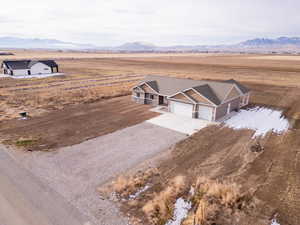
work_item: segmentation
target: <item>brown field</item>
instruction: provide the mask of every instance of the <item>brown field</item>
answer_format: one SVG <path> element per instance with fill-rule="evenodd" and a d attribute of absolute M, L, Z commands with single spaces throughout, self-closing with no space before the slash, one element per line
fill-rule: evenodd
<path fill-rule="evenodd" d="M 13 142 L 20 145 L 23 143 L 31 143 L 26 146 L 19 146 L 32 150 L 47 150 L 77 144 L 89 139 L 107 134 L 126 127 L 135 125 L 153 117 L 159 114 L 149 111 L 150 106 L 144 105 L 138 105 L 130 101 L 128 96 L 123 97 L 118 97 L 93 103 L 89 103 L 75 106 L 68 106 L 61 110 L 54 111 L 46 116 L 35 117 L 28 120 L 11 120 L 3 123 L 0 129 L 0 133 L 2 133 L 2 139 L 8 138 L 7 142 Z"/>
<path fill-rule="evenodd" d="M 99 100 L 103 98 L 128 94 L 131 87 L 146 74 L 158 74 L 198 79 L 211 79 L 220 80 L 232 78 L 237 79 L 255 90 L 252 102 L 283 107 L 293 114 L 297 115 L 298 104 L 293 104 L 297 100 L 300 92 L 298 91 L 299 81 L 300 65 L 291 60 L 272 60 L 258 59 L 266 56 L 244 55 L 235 54 L 231 55 L 217 54 L 168 54 L 148 54 L 146 58 L 144 54 L 116 54 L 88 53 L 21 51 L 10 57 L 21 58 L 30 56 L 43 58 L 47 57 L 57 59 L 61 71 L 66 73 L 66 76 L 41 79 L 17 80 L 8 78 L 0 80 L 1 101 L 0 106 L 1 120 L 17 117 L 19 112 L 26 111 L 35 116 L 53 109 L 61 109 L 66 105 Z M 284 95 L 285 99 L 281 101 Z"/>
<path fill-rule="evenodd" d="M 48 131 L 49 137 L 45 134 L 46 143 L 51 143 L 55 146 L 73 144 L 72 138 L 77 137 L 79 142 L 86 138 L 104 134 L 101 127 L 105 117 L 112 111 L 118 118 L 119 114 L 106 102 L 121 99 L 104 100 L 110 97 L 129 94 L 129 89 L 142 77 L 147 74 L 157 74 L 197 79 L 223 80 L 232 78 L 241 82 L 253 90 L 250 104 L 257 104 L 282 109 L 294 126 L 287 134 L 281 136 L 270 134 L 261 141 L 265 148 L 264 152 L 254 153 L 249 150 L 253 142 L 250 131 L 234 131 L 230 129 L 211 127 L 202 130 L 190 138 L 178 144 L 172 151 L 170 158 L 160 164 L 159 168 L 162 179 L 157 181 L 146 197 L 136 204 L 139 209 L 149 200 L 154 192 L 162 190 L 165 180 L 169 180 L 180 174 L 191 176 L 198 176 L 205 175 L 213 179 L 232 180 L 241 185 L 243 190 L 252 190 L 253 198 L 261 199 L 262 203 L 257 205 L 257 211 L 263 216 L 271 217 L 274 213 L 278 213 L 281 224 L 286 225 L 300 225 L 300 179 L 299 175 L 300 167 L 299 151 L 300 147 L 299 137 L 300 117 L 300 65 L 294 56 L 283 56 L 224 54 L 162 54 L 151 54 L 119 55 L 86 53 L 44 53 L 40 56 L 36 52 L 30 53 L 26 52 L 21 56 L 34 56 L 56 58 L 62 71 L 67 73 L 64 77 L 24 80 L 0 79 L 0 86 L 1 96 L 0 111 L 3 121 L 15 117 L 19 111 L 27 111 L 35 118 L 28 120 L 29 126 L 20 126 L 21 122 L 14 120 L 0 122 L 0 133 L 12 141 L 18 140 L 27 132 L 33 140 L 38 139 L 37 133 Z M 131 115 L 137 109 L 139 113 L 145 108 L 138 106 L 135 110 L 128 97 L 122 97 L 123 104 L 134 109 L 127 112 L 123 121 L 115 126 L 108 124 L 104 130 L 112 126 L 111 131 L 136 123 L 154 115 L 146 114 L 131 123 Z M 77 110 L 82 113 L 80 119 L 82 126 L 76 126 L 76 130 L 81 132 L 80 138 L 74 134 L 75 130 L 69 133 L 68 128 L 73 128 Z M 57 127 L 64 127 L 62 131 L 66 140 L 60 140 L 59 144 L 53 141 L 56 137 Z M 91 121 L 99 121 L 98 127 L 90 133 L 85 127 L 94 126 Z M 138 216 L 143 217 L 142 211 L 127 206 L 125 210 L 136 210 Z M 101 106 L 98 113 L 93 113 L 89 110 L 85 111 L 85 107 L 97 110 Z M 40 121 L 40 127 L 33 129 L 34 121 Z M 103 110 L 104 114 L 99 113 Z"/>

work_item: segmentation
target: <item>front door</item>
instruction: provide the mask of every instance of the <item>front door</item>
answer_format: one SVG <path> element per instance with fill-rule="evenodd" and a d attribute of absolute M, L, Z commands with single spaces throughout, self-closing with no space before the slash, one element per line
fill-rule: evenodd
<path fill-rule="evenodd" d="M 165 104 L 164 103 L 164 97 L 163 96 L 159 96 L 159 105 Z"/>

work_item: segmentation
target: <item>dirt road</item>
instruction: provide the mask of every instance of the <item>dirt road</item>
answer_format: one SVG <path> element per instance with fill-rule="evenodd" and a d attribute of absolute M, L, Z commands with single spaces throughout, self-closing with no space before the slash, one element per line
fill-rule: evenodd
<path fill-rule="evenodd" d="M 4 147 L 0 145 L 0 219 L 1 225 L 82 225 L 92 225 L 77 209 L 72 206 L 61 196 L 47 186 L 43 185 L 37 178 L 23 168 L 16 164 L 14 160 L 4 151 Z"/>

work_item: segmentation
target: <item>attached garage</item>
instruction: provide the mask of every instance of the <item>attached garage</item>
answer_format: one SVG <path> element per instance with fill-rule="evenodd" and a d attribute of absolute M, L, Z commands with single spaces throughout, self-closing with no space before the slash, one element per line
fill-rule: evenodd
<path fill-rule="evenodd" d="M 206 120 L 211 121 L 213 117 L 213 108 L 211 107 L 206 106 L 198 105 L 198 117 L 199 119 L 203 119 Z"/>
<path fill-rule="evenodd" d="M 170 111 L 175 114 L 183 116 L 192 117 L 193 111 L 193 105 L 191 104 L 179 102 L 174 101 L 170 101 Z"/>

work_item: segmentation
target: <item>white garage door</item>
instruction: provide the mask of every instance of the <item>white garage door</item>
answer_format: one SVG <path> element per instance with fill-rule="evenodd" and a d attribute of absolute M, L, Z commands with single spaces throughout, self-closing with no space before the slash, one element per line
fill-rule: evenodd
<path fill-rule="evenodd" d="M 191 104 L 182 103 L 178 102 L 170 101 L 170 108 L 171 112 L 172 112 L 179 115 L 185 116 L 192 117 L 193 105 Z"/>
<path fill-rule="evenodd" d="M 199 109 L 198 114 L 198 118 L 200 119 L 204 119 L 210 121 L 212 120 L 213 110 L 211 107 L 204 106 L 200 106 L 199 104 L 198 109 Z"/>

